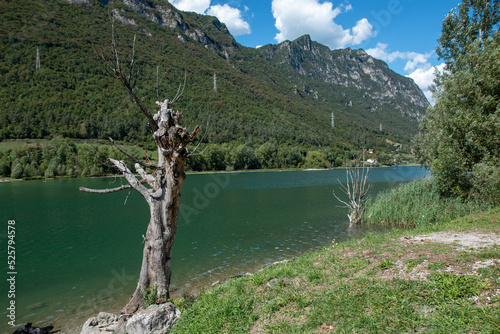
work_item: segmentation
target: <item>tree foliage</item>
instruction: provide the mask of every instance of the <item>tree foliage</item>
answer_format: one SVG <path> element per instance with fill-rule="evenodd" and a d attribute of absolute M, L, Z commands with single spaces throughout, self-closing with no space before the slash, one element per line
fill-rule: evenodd
<path fill-rule="evenodd" d="M 459 7 L 450 11 L 443 21 L 442 29 L 442 33 L 438 41 L 439 44 L 436 51 L 439 57 L 445 61 L 448 70 L 452 71 L 460 69 L 463 65 L 461 59 L 469 53 L 468 48 L 473 43 L 480 43 L 490 37 L 493 37 L 493 33 L 500 19 L 500 13 L 499 9 L 500 3 L 498 0 L 463 0 Z"/>
<path fill-rule="evenodd" d="M 485 172 L 485 165 L 494 170 L 500 167 L 500 33 L 492 30 L 498 22 L 498 1 L 465 1 L 460 5 L 458 13 L 448 15 L 443 24 L 443 33 L 439 41 L 438 52 L 447 63 L 447 72 L 437 78 L 434 90 L 436 101 L 435 105 L 429 109 L 421 124 L 422 133 L 418 139 L 422 159 L 431 169 L 438 182 L 438 186 L 443 194 L 456 194 L 463 195 L 475 192 L 474 185 L 480 184 L 478 178 L 494 173 Z M 483 168 L 477 168 L 481 163 Z"/>
<path fill-rule="evenodd" d="M 105 163 L 105 158 L 110 157 L 117 159 L 124 159 L 126 156 L 109 145 L 100 145 L 83 143 L 78 145 L 68 139 L 64 139 L 57 137 L 52 140 L 41 143 L 28 144 L 16 149 L 6 150 L 0 153 L 0 176 L 16 178 L 32 178 L 43 177 L 47 178 L 62 177 L 78 177 L 99 176 L 115 174 L 114 168 L 109 164 Z M 142 152 L 137 148 L 132 146 L 127 148 L 127 153 L 132 156 L 138 159 L 143 157 Z"/>

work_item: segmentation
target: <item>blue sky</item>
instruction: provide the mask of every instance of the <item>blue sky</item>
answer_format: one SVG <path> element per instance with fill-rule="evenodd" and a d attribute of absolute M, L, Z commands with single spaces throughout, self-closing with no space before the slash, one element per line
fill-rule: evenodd
<path fill-rule="evenodd" d="M 250 47 L 256 47 L 267 44 L 276 44 L 285 40 L 293 40 L 305 34 L 309 34 L 313 40 L 328 46 L 332 49 L 350 47 L 354 49 L 362 48 L 374 57 L 386 61 L 391 69 L 400 74 L 414 79 L 432 103 L 432 98 L 427 88 L 432 82 L 435 68 L 442 69 L 444 64 L 436 57 L 435 50 L 441 31 L 441 24 L 446 14 L 460 2 L 459 0 L 169 0 L 177 9 L 215 16 L 225 23 L 232 34 L 240 44 Z"/>

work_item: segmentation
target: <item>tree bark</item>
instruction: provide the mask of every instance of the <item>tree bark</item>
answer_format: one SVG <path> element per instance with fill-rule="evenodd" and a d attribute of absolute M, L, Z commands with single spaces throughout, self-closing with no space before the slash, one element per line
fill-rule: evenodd
<path fill-rule="evenodd" d="M 170 298 L 169 289 L 171 278 L 171 253 L 176 233 L 181 190 L 186 175 L 183 172 L 177 179 L 172 177 L 172 175 L 168 175 L 167 186 L 161 192 L 158 197 L 152 197 L 148 202 L 150 210 L 150 220 L 144 241 L 143 257 L 141 270 L 138 283 L 135 291 L 128 303 L 122 310 L 122 314 L 132 314 L 146 306 L 143 297 L 144 292 L 156 290 L 156 297 L 159 302 L 166 301 Z"/>

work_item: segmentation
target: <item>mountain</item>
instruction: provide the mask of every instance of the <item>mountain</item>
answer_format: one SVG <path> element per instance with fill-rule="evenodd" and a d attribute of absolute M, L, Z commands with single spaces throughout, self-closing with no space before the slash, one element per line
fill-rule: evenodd
<path fill-rule="evenodd" d="M 390 70 L 385 62 L 371 57 L 362 49 L 355 50 L 348 49 L 331 50 L 327 47 L 311 40 L 310 35 L 305 35 L 294 41 L 286 41 L 276 45 L 266 45 L 260 49 L 268 59 L 292 80 L 300 83 L 301 90 L 307 94 L 313 94 L 315 98 L 328 102 L 334 107 L 341 108 L 347 104 L 350 108 L 355 104 L 359 105 L 358 112 L 371 121 L 375 122 L 379 121 L 388 125 L 399 119 L 403 122 L 414 122 L 420 120 L 429 104 L 423 93 L 411 78 L 404 77 Z M 372 112 L 371 116 L 362 110 Z"/>
<path fill-rule="evenodd" d="M 125 0 L 110 2 L 103 0 L 18 0 L 0 2 L 0 101 L 0 139 L 64 137 L 86 139 L 111 137 L 141 144 L 149 141 L 147 123 L 118 82 L 106 75 L 106 63 L 99 59 L 113 59 L 110 50 L 111 36 L 115 34 L 122 64 L 130 62 L 135 34 L 135 64 L 139 70 L 135 91 L 149 110 L 156 110 L 155 100 L 174 97 L 185 79 L 184 93 L 174 106 L 182 111 L 186 126 L 209 125 L 204 141 L 213 144 L 245 145 L 256 148 L 264 143 L 273 142 L 278 146 L 302 147 L 304 151 L 320 147 L 334 147 L 337 153 L 362 147 L 387 147 L 386 140 L 407 143 L 418 130 L 418 121 L 429 104 L 414 82 L 391 71 L 385 63 L 369 56 L 362 50 L 332 50 L 311 40 L 309 36 L 255 49 L 245 47 L 237 43 L 224 24 L 214 17 L 179 11 L 165 0 Z M 333 112 L 336 127 L 330 126 Z M 114 18 L 114 32 L 110 18 Z"/>
<path fill-rule="evenodd" d="M 328 84 L 354 88 L 365 93 L 364 98 L 373 99 L 374 109 L 378 109 L 379 105 L 388 104 L 401 111 L 402 115 L 420 118 L 422 114 L 422 108 L 426 108 L 430 105 L 422 92 L 411 78 L 401 76 L 389 69 L 386 63 L 370 56 L 363 49 L 355 50 L 349 49 L 331 50 L 327 47 L 311 40 L 310 35 L 305 35 L 292 42 L 288 41 L 283 42 L 278 45 L 268 45 L 262 48 L 267 58 L 275 64 L 283 67 L 285 71 L 288 66 L 304 77 L 316 78 Z"/>

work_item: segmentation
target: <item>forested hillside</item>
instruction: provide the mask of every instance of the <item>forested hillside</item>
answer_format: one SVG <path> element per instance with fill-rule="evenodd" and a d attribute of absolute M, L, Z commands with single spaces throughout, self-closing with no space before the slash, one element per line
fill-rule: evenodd
<path fill-rule="evenodd" d="M 184 94 L 173 106 L 183 112 L 183 121 L 190 129 L 199 123 L 207 133 L 204 139 L 206 154 L 190 162 L 193 169 L 269 168 L 306 165 L 309 152 L 311 165 L 330 166 L 341 163 L 344 158 L 363 147 L 389 152 L 392 146 L 386 140 L 407 143 L 417 131 L 419 118 L 425 111 L 426 103 L 418 100 L 423 93 L 416 91 L 417 97 L 399 95 L 393 100 L 382 100 L 364 92 L 366 87 L 328 80 L 303 73 L 295 74 L 268 55 L 272 45 L 257 50 L 237 44 L 224 25 L 213 17 L 178 11 L 165 0 L 128 0 L 123 2 L 46 0 L 35 1 L 20 0 L 0 2 L 0 101 L 0 140 L 26 138 L 35 139 L 68 138 L 76 141 L 112 138 L 134 144 L 144 144 L 150 141 L 147 122 L 120 84 L 105 73 L 106 63 L 100 60 L 100 55 L 111 59 L 112 20 L 121 60 L 125 64 L 130 61 L 135 34 L 135 61 L 140 69 L 134 90 L 149 110 L 156 110 L 155 101 L 175 96 L 180 85 L 186 80 Z M 396 75 L 383 62 L 370 58 L 372 67 L 384 67 L 383 71 L 407 85 L 409 79 Z M 13 171 L 13 158 L 21 155 L 5 153 L 6 173 Z M 379 95 L 395 93 L 378 85 Z M 348 50 L 357 59 L 363 50 Z M 335 127 L 330 126 L 332 111 L 335 117 Z M 238 162 L 237 155 L 242 155 L 244 162 Z M 83 172 L 74 166 L 77 176 Z M 363 82 L 374 84 L 366 77 Z M 40 167 L 37 174 L 44 175 Z M 321 68 L 321 61 L 314 63 Z"/>

